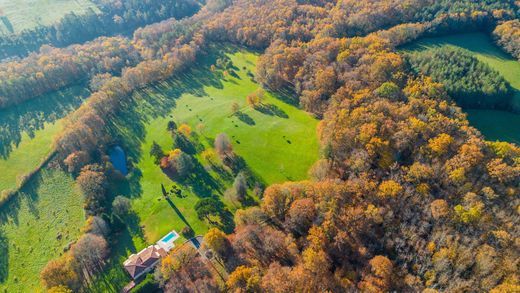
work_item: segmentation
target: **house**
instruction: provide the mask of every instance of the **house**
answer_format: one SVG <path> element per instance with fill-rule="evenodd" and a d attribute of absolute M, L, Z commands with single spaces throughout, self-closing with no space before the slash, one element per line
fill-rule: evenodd
<path fill-rule="evenodd" d="M 162 256 L 163 257 L 167 255 L 167 252 L 161 247 L 157 245 L 152 245 L 135 254 L 132 254 L 124 263 L 124 267 L 130 275 L 134 280 L 147 273 L 151 271 L 160 260 Z"/>
<path fill-rule="evenodd" d="M 124 263 L 124 267 L 131 277 L 135 280 L 141 276 L 151 271 L 160 260 L 163 257 L 167 256 L 167 253 L 175 246 L 173 242 L 181 236 L 175 231 L 171 231 L 155 244 L 148 247 L 136 254 L 132 254 Z"/>

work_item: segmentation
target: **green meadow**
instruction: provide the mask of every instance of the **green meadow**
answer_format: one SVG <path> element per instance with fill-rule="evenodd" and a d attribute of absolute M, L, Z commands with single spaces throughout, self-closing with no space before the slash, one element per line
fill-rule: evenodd
<path fill-rule="evenodd" d="M 0 0 L 0 34 L 7 34 L 18 33 L 25 29 L 31 29 L 41 25 L 50 25 L 60 20 L 65 14 L 73 12 L 77 14 L 81 14 L 86 12 L 90 8 L 97 10 L 97 6 L 89 0 Z"/>
<path fill-rule="evenodd" d="M 82 196 L 75 191 L 73 178 L 61 171 L 44 169 L 35 176 L 8 205 L 0 208 L 0 292 L 38 292 L 42 290 L 39 281 L 39 274 L 41 270 L 49 260 L 56 258 L 62 253 L 69 243 L 78 238 L 85 219 Z"/>
<path fill-rule="evenodd" d="M 121 144 L 126 151 L 135 169 L 128 175 L 128 181 L 116 191 L 132 198 L 133 208 L 139 223 L 130 223 L 127 233 L 121 235 L 117 253 L 108 271 L 91 289 L 97 292 L 116 292 L 129 281 L 121 265 L 128 255 L 156 241 L 173 229 L 180 233 L 183 227 L 190 226 L 197 235 L 203 235 L 211 225 L 198 219 L 194 207 L 199 199 L 210 196 L 218 196 L 228 208 L 227 223 L 222 229 L 233 229 L 232 213 L 242 205 L 228 201 L 223 195 L 233 183 L 234 175 L 229 172 L 210 168 L 208 163 L 201 155 L 202 150 L 212 149 L 214 138 L 220 133 L 226 133 L 232 142 L 235 153 L 244 160 L 248 174 L 263 186 L 290 180 L 304 180 L 311 165 L 319 158 L 319 147 L 316 133 L 317 119 L 288 102 L 286 98 L 267 93 L 263 102 L 268 110 L 257 110 L 247 106 L 246 96 L 261 88 L 253 79 L 258 54 L 238 48 L 221 47 L 214 49 L 189 71 L 181 76 L 140 92 L 134 96 L 134 103 L 127 106 L 134 111 L 125 111 L 125 117 L 112 125 L 114 132 L 120 136 Z M 149 153 L 153 142 L 157 142 L 166 153 L 173 148 L 173 140 L 167 129 L 167 123 L 172 120 L 178 125 L 187 124 L 193 129 L 191 140 L 197 150 L 194 156 L 200 166 L 187 182 L 174 182 L 155 163 Z M 232 68 L 227 74 L 220 70 L 211 70 L 217 59 L 226 56 L 232 61 Z M 182 197 L 170 196 L 171 204 L 162 197 L 161 184 L 169 191 L 174 184 L 182 190 Z M 240 106 L 240 115 L 233 115 L 231 109 L 233 102 Z M 249 193 L 252 201 L 258 201 L 251 183 Z M 184 241 L 182 236 L 176 243 Z"/>
<path fill-rule="evenodd" d="M 444 46 L 449 46 L 463 48 L 473 53 L 475 57 L 499 72 L 511 85 L 516 91 L 512 104 L 514 108 L 520 109 L 520 62 L 509 55 L 496 46 L 488 35 L 481 33 L 467 33 L 431 38 L 424 38 L 405 48 L 405 50 L 426 50 L 437 47 Z M 520 115 L 504 111 L 467 109 L 466 112 L 471 125 L 479 129 L 484 136 L 489 140 L 501 140 L 520 144 Z"/>
<path fill-rule="evenodd" d="M 0 111 L 0 191 L 15 188 L 17 184 L 17 178 L 28 173 L 36 168 L 51 151 L 54 137 L 63 127 L 63 117 L 78 107 L 89 93 L 84 87 L 76 86 L 68 89 L 44 96 L 10 108 Z"/>
<path fill-rule="evenodd" d="M 84 221 L 83 200 L 73 187 L 74 179 L 62 171 L 45 168 L 37 174 L 4 206 L 0 207 L 0 292 L 36 292 L 39 287 L 39 272 L 48 261 L 60 255 L 68 243 L 76 239 L 80 234 L 79 230 Z M 25 103 L 0 111 L 0 190 L 13 189 L 17 186 L 17 178 L 34 170 L 52 150 L 54 136 L 63 128 L 63 118 L 80 105 L 89 93 L 85 88 L 77 86 L 34 99 Z"/>

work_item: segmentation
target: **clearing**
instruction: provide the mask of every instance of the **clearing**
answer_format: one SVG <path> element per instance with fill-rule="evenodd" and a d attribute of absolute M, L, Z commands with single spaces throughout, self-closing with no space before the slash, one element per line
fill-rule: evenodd
<path fill-rule="evenodd" d="M 497 47 L 489 36 L 483 33 L 469 33 L 465 34 L 458 34 L 441 37 L 427 38 L 421 39 L 410 46 L 405 47 L 406 50 L 427 50 L 435 47 L 448 46 L 456 47 L 466 49 L 473 53 L 475 57 L 499 72 L 511 85 L 516 91 L 513 101 L 513 107 L 520 109 L 520 67 L 520 62 Z M 479 129 L 484 136 L 489 140 L 501 140 L 515 143 L 520 145 L 520 115 L 504 111 L 490 110 L 483 110 L 465 109 L 471 125 Z"/>
<path fill-rule="evenodd" d="M 142 91 L 135 95 L 135 102 L 125 114 L 124 121 L 115 121 L 113 128 L 134 167 L 128 177 L 128 181 L 115 192 L 131 197 L 137 221 L 129 221 L 129 229 L 122 235 L 110 268 L 90 290 L 98 292 L 116 292 L 129 281 L 121 265 L 127 256 L 158 240 L 172 230 L 180 231 L 189 224 L 197 235 L 203 235 L 210 226 L 207 222 L 198 219 L 194 207 L 199 199 L 208 196 L 219 196 L 228 208 L 227 221 L 221 229 L 233 229 L 232 214 L 241 204 L 231 202 L 223 197 L 224 191 L 233 184 L 234 176 L 226 171 L 212 169 L 201 155 L 201 151 L 212 148 L 214 138 L 220 133 L 226 133 L 232 142 L 234 150 L 245 162 L 249 173 L 263 186 L 289 180 L 305 180 L 310 166 L 319 158 L 319 147 L 316 133 L 317 119 L 293 105 L 282 101 L 287 99 L 266 92 L 261 111 L 247 106 L 246 96 L 261 87 L 253 80 L 258 54 L 236 47 L 218 47 L 205 56 L 187 72 L 180 77 Z M 173 148 L 173 140 L 167 129 L 167 123 L 172 120 L 178 125 L 186 123 L 193 129 L 191 139 L 197 150 L 194 156 L 202 167 L 188 182 L 174 183 L 155 163 L 149 153 L 153 141 L 158 142 L 166 153 Z M 169 190 L 175 185 L 181 190 L 182 196 L 170 196 L 170 203 L 162 198 L 161 183 Z M 211 69 L 218 59 L 229 59 L 232 65 L 226 70 Z M 232 103 L 238 103 L 241 115 L 233 115 L 231 109 Z M 249 194 L 253 200 L 258 200 L 251 185 Z M 186 240 L 181 236 L 176 245 Z"/>

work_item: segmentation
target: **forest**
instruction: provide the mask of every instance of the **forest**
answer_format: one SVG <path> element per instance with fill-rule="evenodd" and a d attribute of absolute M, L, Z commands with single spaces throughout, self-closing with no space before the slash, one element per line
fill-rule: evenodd
<path fill-rule="evenodd" d="M 126 230 L 146 235 L 138 219 L 146 214 L 135 210 L 155 206 L 157 200 L 173 207 L 178 215 L 189 214 L 205 227 L 201 247 L 185 245 L 176 246 L 132 292 L 520 292 L 520 148 L 511 142 L 489 141 L 467 121 L 466 108 L 510 110 L 515 90 L 501 74 L 464 49 L 438 48 L 423 52 L 406 50 L 406 46 L 421 38 L 466 32 L 481 32 L 512 57 L 520 58 L 519 1 L 369 0 L 207 0 L 197 13 L 191 1 L 168 8 L 152 0 L 149 6 L 139 1 L 103 1 L 107 15 L 89 16 L 100 23 L 92 32 L 77 32 L 65 22 L 81 23 L 69 15 L 42 41 L 61 48 L 45 45 L 25 58 L 0 64 L 0 109 L 8 110 L 60 89 L 83 83 L 91 90 L 84 102 L 65 118 L 63 130 L 55 136 L 49 166 L 70 175 L 81 197 L 86 220 L 78 235 L 62 253 L 44 264 L 38 280 L 48 292 L 109 292 L 98 283 L 117 283 L 110 273 L 121 263 L 118 247 Z M 299 110 L 309 113 L 302 124 L 315 126 L 320 153 L 304 178 L 286 176 L 280 180 L 261 180 L 242 151 L 246 141 L 203 124 L 207 114 L 191 113 L 195 106 L 188 102 L 206 97 L 223 102 L 211 110 L 227 114 L 213 120 L 215 124 L 231 119 L 230 128 L 253 127 L 261 114 L 292 123 Z M 173 182 L 171 189 L 155 183 L 162 190 L 145 201 L 120 195 L 120 185 L 130 190 L 150 188 L 145 184 L 135 187 L 150 169 Z M 115 145 L 136 146 L 140 158 L 128 163 L 130 174 L 121 174 L 110 161 L 109 150 Z M 186 211 L 175 206 L 189 191 L 200 195 Z M 183 217 L 184 226 L 176 228 L 187 241 L 198 234 Z M 257 60 L 237 58 L 237 47 L 259 54 Z M 216 94 L 232 87 L 241 102 Z M 1 206 L 18 197 L 17 191 L 2 194 Z M 163 131 L 144 144 L 146 130 L 159 128 Z M 269 173 L 288 173 L 288 168 L 267 166 Z M 131 36 L 110 36 L 123 28 L 134 32 Z M 195 126 L 177 118 L 185 116 L 198 121 Z M 212 57 L 222 46 L 232 52 Z M 299 143 L 284 135 L 286 147 Z M 175 92 L 187 87 L 188 97 Z M 119 24 L 113 27 L 104 20 L 112 19 Z M 169 143 L 156 143 L 166 135 Z M 171 91 L 160 91 L 168 83 Z M 247 92 L 239 91 L 247 83 Z"/>
<path fill-rule="evenodd" d="M 466 108 L 484 108 L 488 109 L 499 108 L 510 108 L 510 101 L 513 94 L 513 90 L 507 81 L 496 71 L 461 49 L 456 49 L 442 48 L 429 51 L 412 53 L 409 57 L 409 61 L 413 70 L 418 74 L 429 76 L 436 82 L 442 83 L 445 87 L 448 93 L 456 102 L 460 106 Z"/>

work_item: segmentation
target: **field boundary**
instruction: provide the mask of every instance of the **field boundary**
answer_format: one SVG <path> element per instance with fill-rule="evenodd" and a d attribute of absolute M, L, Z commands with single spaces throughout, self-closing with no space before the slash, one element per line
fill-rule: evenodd
<path fill-rule="evenodd" d="M 55 156 L 58 153 L 56 149 L 53 149 L 42 161 L 36 168 L 29 172 L 18 177 L 16 187 L 13 189 L 8 189 L 0 191 L 0 209 L 4 207 L 10 200 L 16 196 L 25 185 L 49 163 Z"/>

